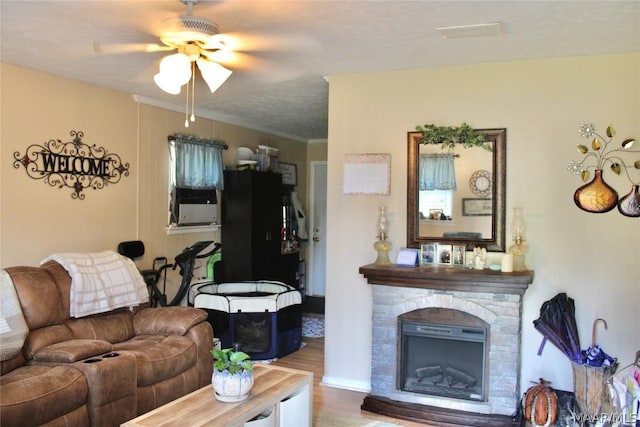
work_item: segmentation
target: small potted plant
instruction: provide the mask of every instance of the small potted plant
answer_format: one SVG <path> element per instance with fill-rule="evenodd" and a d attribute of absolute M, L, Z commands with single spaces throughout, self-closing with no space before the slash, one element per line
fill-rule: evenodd
<path fill-rule="evenodd" d="M 211 353 L 214 359 L 212 382 L 215 396 L 217 400 L 225 402 L 238 402 L 247 399 L 254 382 L 253 369 L 253 364 L 248 354 L 239 350 L 237 346 L 236 347 L 219 350 L 212 350 Z"/>

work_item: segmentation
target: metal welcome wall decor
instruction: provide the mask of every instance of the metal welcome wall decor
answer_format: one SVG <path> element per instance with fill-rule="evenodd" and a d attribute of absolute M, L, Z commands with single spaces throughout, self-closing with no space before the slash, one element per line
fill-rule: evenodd
<path fill-rule="evenodd" d="M 27 147 L 25 154 L 21 155 L 18 151 L 14 152 L 14 168 L 19 169 L 21 165 L 25 167 L 28 176 L 34 179 L 42 179 L 51 186 L 61 188 L 68 187 L 74 190 L 70 196 L 74 199 L 85 199 L 84 189 L 90 188 L 97 190 L 104 188 L 109 183 L 114 184 L 119 182 L 122 176 L 129 176 L 129 163 L 122 163 L 120 156 L 114 153 L 110 153 L 104 148 L 86 144 L 82 140 L 85 134 L 81 131 L 70 130 L 70 134 L 73 140 L 68 142 L 63 142 L 59 139 L 53 139 L 41 144 L 33 144 Z"/>

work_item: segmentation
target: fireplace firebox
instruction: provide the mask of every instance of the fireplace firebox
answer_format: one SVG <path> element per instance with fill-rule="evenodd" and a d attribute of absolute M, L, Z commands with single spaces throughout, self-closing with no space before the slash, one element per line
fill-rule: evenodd
<path fill-rule="evenodd" d="M 412 322 L 401 322 L 400 346 L 398 388 L 404 391 L 455 398 L 481 401 L 485 401 L 485 389 L 484 385 L 486 353 L 486 342 L 487 332 L 486 328 L 432 323 Z"/>

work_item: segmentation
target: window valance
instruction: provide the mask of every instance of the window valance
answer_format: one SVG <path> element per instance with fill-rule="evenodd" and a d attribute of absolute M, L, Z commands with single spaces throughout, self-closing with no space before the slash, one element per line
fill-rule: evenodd
<path fill-rule="evenodd" d="M 169 135 L 168 139 L 170 143 L 173 141 L 177 143 L 183 143 L 207 145 L 213 146 L 218 148 L 222 150 L 226 150 L 229 148 L 227 144 L 221 141 L 214 140 L 202 138 L 195 136 L 180 134 Z"/>
<path fill-rule="evenodd" d="M 193 189 L 223 189 L 223 174 L 222 151 L 229 148 L 224 142 L 179 134 L 175 134 L 168 137 L 174 171 L 173 176 L 175 180 L 174 187 Z"/>
<path fill-rule="evenodd" d="M 430 190 L 456 190 L 455 166 L 454 161 L 455 155 L 451 153 L 439 153 L 435 154 L 421 154 L 419 164 L 419 191 Z"/>

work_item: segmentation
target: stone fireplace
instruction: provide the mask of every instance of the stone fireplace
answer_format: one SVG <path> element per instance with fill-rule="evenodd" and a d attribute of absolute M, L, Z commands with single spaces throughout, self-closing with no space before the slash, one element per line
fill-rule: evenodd
<path fill-rule="evenodd" d="M 360 271 L 373 286 L 373 318 L 371 392 L 362 405 L 365 410 L 435 425 L 454 426 L 513 425 L 511 417 L 517 410 L 519 398 L 520 347 L 522 296 L 533 279 L 533 272 L 504 273 L 435 266 L 410 268 L 371 265 L 361 267 Z M 402 351 L 413 349 L 414 355 L 407 357 Z M 444 349 L 432 351 L 437 345 L 445 345 Z"/>

